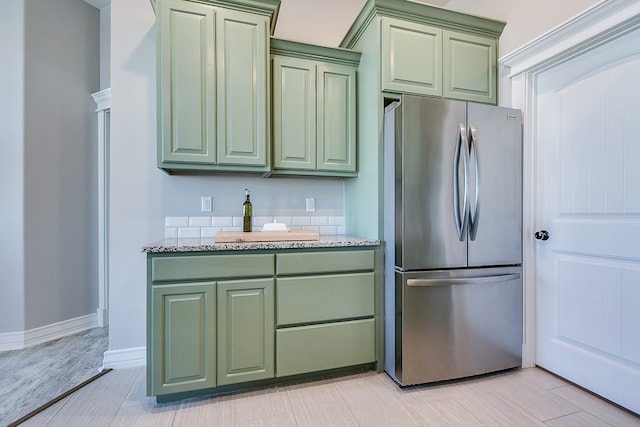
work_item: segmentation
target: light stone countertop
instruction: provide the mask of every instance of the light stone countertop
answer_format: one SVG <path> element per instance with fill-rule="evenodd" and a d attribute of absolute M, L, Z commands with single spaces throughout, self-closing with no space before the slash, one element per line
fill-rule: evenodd
<path fill-rule="evenodd" d="M 358 247 L 377 246 L 381 244 L 379 240 L 340 235 L 321 235 L 319 240 L 313 241 L 290 241 L 268 242 L 226 243 L 214 243 L 213 237 L 201 238 L 166 238 L 143 247 L 141 252 L 150 253 L 193 252 L 226 251 L 267 250 L 292 249 L 325 248 L 350 247 Z"/>

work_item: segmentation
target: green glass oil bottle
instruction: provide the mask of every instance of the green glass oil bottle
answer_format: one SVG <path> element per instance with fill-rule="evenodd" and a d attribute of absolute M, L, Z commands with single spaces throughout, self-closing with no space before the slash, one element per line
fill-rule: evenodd
<path fill-rule="evenodd" d="M 251 230 L 252 204 L 250 198 L 250 191 L 247 189 L 245 189 L 245 200 L 243 204 L 243 232 L 250 232 Z"/>

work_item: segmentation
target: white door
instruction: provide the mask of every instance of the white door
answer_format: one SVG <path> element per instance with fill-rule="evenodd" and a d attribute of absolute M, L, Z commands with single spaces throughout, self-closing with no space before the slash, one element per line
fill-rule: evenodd
<path fill-rule="evenodd" d="M 536 142 L 537 210 L 537 229 L 549 231 L 549 239 L 536 241 L 536 363 L 543 367 L 631 410 L 640 413 L 640 59 L 636 56 L 615 64 L 589 66 L 589 57 L 577 60 L 561 68 L 542 73 L 538 81 Z"/>

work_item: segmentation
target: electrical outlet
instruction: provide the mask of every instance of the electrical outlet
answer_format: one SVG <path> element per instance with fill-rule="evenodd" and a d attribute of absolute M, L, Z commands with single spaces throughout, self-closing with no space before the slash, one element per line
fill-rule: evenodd
<path fill-rule="evenodd" d="M 201 211 L 204 212 L 212 212 L 213 206 L 213 204 L 212 197 L 208 196 L 202 196 L 201 199 Z"/>
<path fill-rule="evenodd" d="M 306 198 L 306 211 L 309 212 L 315 212 L 316 208 L 315 207 L 315 198 L 311 197 L 312 198 Z"/>

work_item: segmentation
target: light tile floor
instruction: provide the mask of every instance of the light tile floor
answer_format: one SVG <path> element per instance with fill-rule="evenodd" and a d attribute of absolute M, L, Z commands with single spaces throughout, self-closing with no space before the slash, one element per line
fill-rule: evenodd
<path fill-rule="evenodd" d="M 145 368 L 130 368 L 112 371 L 26 422 L 25 426 L 281 426 L 585 426 L 640 426 L 640 418 L 602 400 L 540 369 L 534 368 L 436 386 L 423 386 L 400 389 L 386 374 L 366 373 L 215 397 L 190 399 L 168 404 L 156 404 L 155 399 L 145 396 Z"/>

